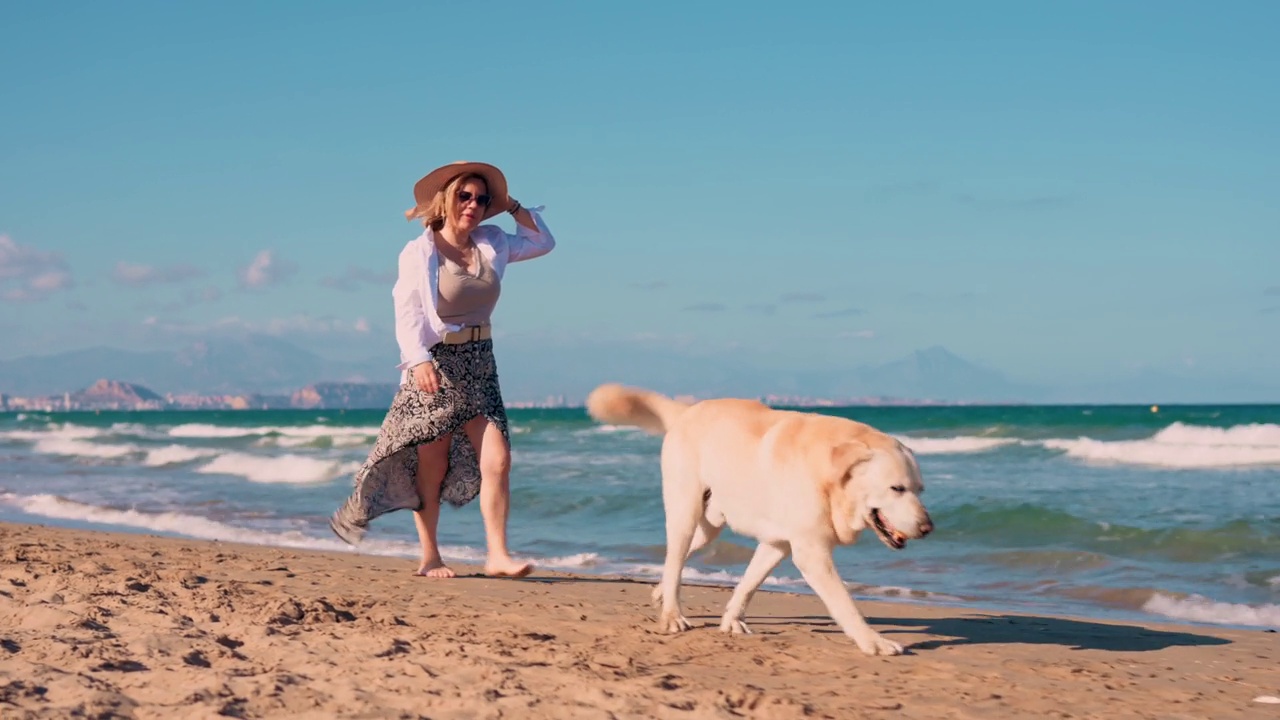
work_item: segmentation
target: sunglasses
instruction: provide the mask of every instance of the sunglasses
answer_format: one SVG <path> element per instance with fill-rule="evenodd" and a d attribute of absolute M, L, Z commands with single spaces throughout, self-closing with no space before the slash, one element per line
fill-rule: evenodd
<path fill-rule="evenodd" d="M 457 198 L 462 205 L 474 199 L 479 206 L 484 207 L 488 207 L 491 201 L 491 196 L 487 194 L 476 194 L 466 191 L 457 191 Z"/>

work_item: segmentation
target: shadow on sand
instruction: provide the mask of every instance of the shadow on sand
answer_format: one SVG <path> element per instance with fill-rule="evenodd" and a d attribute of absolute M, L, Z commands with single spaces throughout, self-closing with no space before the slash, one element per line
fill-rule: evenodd
<path fill-rule="evenodd" d="M 887 636 L 893 636 L 911 651 L 932 650 L 947 646 L 986 644 L 1039 644 L 1065 646 L 1072 649 L 1135 652 L 1155 651 L 1177 646 L 1210 646 L 1230 644 L 1230 639 L 1181 631 L 1168 631 L 1139 626 L 1050 617 L 994 614 L 981 614 L 961 617 L 919 618 L 867 618 L 870 624 Z M 748 618 L 747 623 L 753 627 L 760 626 L 799 624 L 815 626 L 815 632 L 834 633 L 841 632 L 829 618 L 818 616 L 787 618 Z M 943 637 L 909 644 L 903 634 L 925 634 Z"/>
<path fill-rule="evenodd" d="M 1095 650 L 1125 652 L 1146 652 L 1181 646 L 1214 646 L 1230 644 L 1231 640 L 1220 637 L 1181 631 L 1170 631 L 1140 626 L 1041 616 L 996 614 L 975 614 L 955 617 L 923 618 L 867 617 L 868 622 L 879 631 L 902 643 L 910 651 L 926 651 L 948 646 L 994 644 L 1037 644 L 1062 646 L 1078 650 Z M 842 632 L 828 616 L 750 616 L 745 620 L 751 628 L 763 634 L 777 632 L 787 626 L 809 626 L 814 632 L 838 634 Z M 652 581 L 606 577 L 539 577 L 535 575 L 520 581 L 554 584 L 600 583 L 619 585 L 653 585 Z M 713 625 L 719 623 L 719 615 L 690 614 L 687 618 Z M 942 637 L 912 643 L 904 635 L 922 634 Z"/>

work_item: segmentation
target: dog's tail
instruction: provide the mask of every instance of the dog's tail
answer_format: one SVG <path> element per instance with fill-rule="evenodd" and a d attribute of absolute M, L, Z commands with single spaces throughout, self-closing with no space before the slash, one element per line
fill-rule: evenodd
<path fill-rule="evenodd" d="M 591 417 L 600 422 L 611 424 L 635 426 L 655 434 L 664 434 L 688 407 L 689 403 L 667 397 L 656 392 L 614 384 L 604 384 L 592 391 L 586 401 L 586 408 Z"/>

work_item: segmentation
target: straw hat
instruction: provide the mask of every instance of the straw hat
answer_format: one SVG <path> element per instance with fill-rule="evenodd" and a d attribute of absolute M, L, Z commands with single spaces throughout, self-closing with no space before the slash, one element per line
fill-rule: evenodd
<path fill-rule="evenodd" d="M 488 219 L 505 211 L 509 204 L 507 182 L 501 170 L 490 164 L 479 162 L 457 161 L 435 169 L 419 180 L 414 187 L 414 196 L 417 207 L 424 207 L 451 181 L 460 175 L 473 174 L 483 177 L 491 200 L 483 215 L 483 219 Z"/>

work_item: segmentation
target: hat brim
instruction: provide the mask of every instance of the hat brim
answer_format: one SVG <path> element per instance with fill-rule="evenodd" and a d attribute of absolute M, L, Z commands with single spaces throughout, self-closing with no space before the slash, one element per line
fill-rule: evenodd
<path fill-rule="evenodd" d="M 426 205 L 451 181 L 458 176 L 472 174 L 482 177 L 485 181 L 487 191 L 491 198 L 490 204 L 485 210 L 482 218 L 487 219 L 502 213 L 509 204 L 507 182 L 504 175 L 500 169 L 491 164 L 479 162 L 459 161 L 442 166 L 430 172 L 414 185 L 414 198 L 418 206 Z"/>

